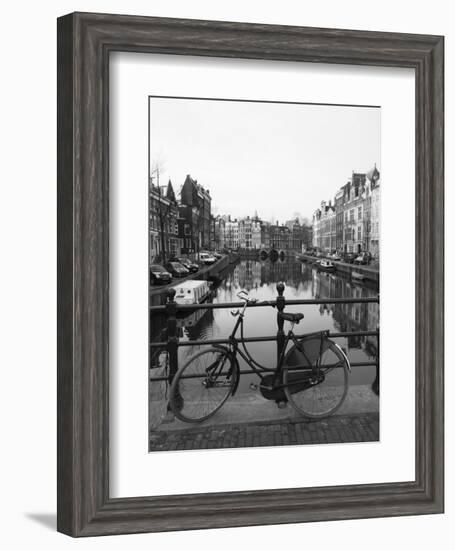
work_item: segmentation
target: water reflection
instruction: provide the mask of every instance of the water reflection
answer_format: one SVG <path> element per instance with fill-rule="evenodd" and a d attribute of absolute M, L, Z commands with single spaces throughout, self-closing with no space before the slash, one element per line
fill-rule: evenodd
<path fill-rule="evenodd" d="M 224 280 L 213 293 L 212 300 L 220 303 L 238 301 L 236 294 L 242 289 L 247 290 L 251 296 L 263 300 L 273 300 L 277 297 L 276 283 L 282 281 L 286 284 L 284 295 L 288 299 L 333 298 L 350 297 L 360 298 L 377 296 L 377 288 L 355 283 L 339 275 L 319 272 L 310 265 L 296 260 L 283 260 L 279 259 L 275 262 L 248 260 L 244 260 L 231 267 Z M 331 304 L 287 306 L 286 311 L 302 311 L 306 317 L 295 330 L 296 334 L 328 329 L 335 332 L 344 332 L 376 330 L 379 325 L 379 305 L 374 303 L 356 303 L 352 304 Z M 180 340 L 203 340 L 228 337 L 235 322 L 228 309 L 199 310 L 178 321 Z M 245 319 L 245 336 L 257 336 L 274 335 L 277 329 L 276 320 L 276 311 L 272 308 L 250 308 Z M 352 336 L 336 340 L 346 350 L 351 361 L 356 362 L 375 359 L 377 351 L 377 339 L 373 336 Z M 276 366 L 276 344 L 272 343 L 249 343 L 248 348 L 255 358 L 261 363 L 268 366 Z M 373 384 L 376 374 L 376 367 L 361 367 L 353 369 L 350 384 Z M 165 321 L 162 316 L 153 316 L 151 323 L 152 341 L 159 341 L 165 334 Z M 187 346 L 179 348 L 179 361 L 180 365 L 202 346 Z M 240 391 L 248 391 L 249 383 L 257 378 L 253 375 L 241 377 Z M 247 369 L 248 365 L 240 363 L 240 368 Z"/>

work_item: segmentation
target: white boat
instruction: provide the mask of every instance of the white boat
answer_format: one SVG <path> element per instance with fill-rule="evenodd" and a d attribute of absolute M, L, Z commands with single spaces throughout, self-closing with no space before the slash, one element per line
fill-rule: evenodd
<path fill-rule="evenodd" d="M 323 270 L 324 271 L 331 272 L 335 271 L 335 267 L 333 263 L 329 260 L 325 259 L 321 259 L 321 260 L 317 262 L 317 269 Z"/>
<path fill-rule="evenodd" d="M 210 288 L 208 282 L 204 280 L 188 280 L 174 287 L 176 292 L 174 300 L 180 304 L 196 304 L 204 301 L 210 293 Z"/>

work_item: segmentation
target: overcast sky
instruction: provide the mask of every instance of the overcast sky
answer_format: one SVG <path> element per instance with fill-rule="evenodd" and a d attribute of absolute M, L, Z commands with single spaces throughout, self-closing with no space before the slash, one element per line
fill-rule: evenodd
<path fill-rule="evenodd" d="M 345 107 L 335 106 L 160 98 L 150 98 L 150 154 L 151 166 L 157 158 L 161 165 L 160 184 L 165 184 L 170 178 L 177 194 L 188 174 L 209 190 L 212 197 L 212 213 L 217 214 L 231 214 L 234 218 L 257 214 L 264 219 L 283 222 L 298 214 L 309 219 L 322 200 L 332 200 L 339 187 L 347 182 L 353 171 L 366 172 L 376 164 L 380 170 L 380 109 L 372 107 Z"/>

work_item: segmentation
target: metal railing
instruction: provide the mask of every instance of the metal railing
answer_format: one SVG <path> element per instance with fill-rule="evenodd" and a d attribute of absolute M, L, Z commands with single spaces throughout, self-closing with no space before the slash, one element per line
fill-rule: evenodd
<path fill-rule="evenodd" d="M 167 340 L 160 342 L 150 343 L 150 349 L 166 349 L 169 356 L 169 372 L 168 376 L 150 377 L 150 381 L 160 381 L 167 380 L 171 382 L 179 367 L 178 362 L 178 348 L 185 346 L 206 346 L 218 344 L 226 344 L 230 342 L 229 338 L 224 338 L 201 340 L 193 340 L 180 342 L 178 334 L 177 317 L 177 312 L 193 311 L 203 309 L 214 309 L 243 308 L 244 302 L 207 303 L 197 304 L 178 304 L 175 300 L 176 289 L 170 288 L 167 292 L 167 303 L 160 306 L 151 306 L 149 309 L 151 313 L 164 313 L 167 321 Z M 275 301 L 251 303 L 248 307 L 267 307 L 274 306 L 277 310 L 277 331 L 276 335 L 243 338 L 243 342 L 277 342 L 277 358 L 279 357 L 285 343 L 284 322 L 279 313 L 283 312 L 287 305 L 303 305 L 369 303 L 379 303 L 379 296 L 367 298 L 336 298 L 288 300 L 284 297 L 285 284 L 279 282 L 276 287 L 278 294 Z M 377 355 L 374 361 L 351 362 L 351 367 L 359 367 L 376 366 L 376 379 L 374 384 L 379 384 L 379 329 L 371 331 L 327 332 L 330 338 L 342 338 L 358 336 L 372 336 L 377 338 Z M 241 370 L 239 374 L 250 374 L 256 372 L 252 370 Z M 295 334 L 296 338 L 304 336 Z M 264 370 L 276 370 L 272 368 Z"/>

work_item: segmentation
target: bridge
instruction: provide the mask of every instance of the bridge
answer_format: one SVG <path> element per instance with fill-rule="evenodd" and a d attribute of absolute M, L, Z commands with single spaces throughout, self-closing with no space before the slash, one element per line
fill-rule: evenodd
<path fill-rule="evenodd" d="M 287 249 L 283 248 L 262 248 L 260 249 L 238 249 L 238 253 L 239 253 L 241 257 L 267 259 L 267 258 L 274 259 L 281 258 L 294 257 L 300 250 Z"/>

